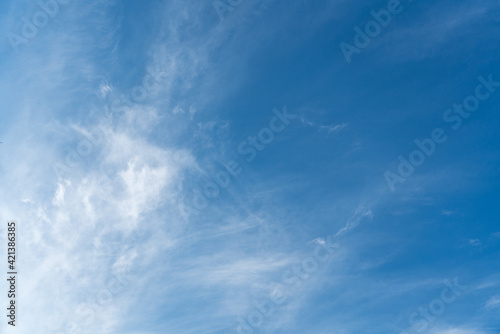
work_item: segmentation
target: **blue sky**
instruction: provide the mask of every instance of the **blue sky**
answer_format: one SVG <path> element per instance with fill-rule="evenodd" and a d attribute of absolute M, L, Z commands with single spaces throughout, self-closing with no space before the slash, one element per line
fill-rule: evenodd
<path fill-rule="evenodd" d="M 2 321 L 0 333 L 117 333 L 132 334 L 175 333 L 313 333 L 317 334 L 390 333 L 472 334 L 500 333 L 498 192 L 500 72 L 499 60 L 500 4 L 492 0 L 458 1 L 227 0 L 215 1 L 52 1 L 4 0 L 0 5 L 0 26 L 4 36 L 0 45 L 1 147 L 0 205 L 3 221 L 18 220 L 19 306 L 16 329 Z M 346 56 L 341 45 L 347 44 L 358 51 Z M 391 20 L 375 23 L 385 12 Z M 5 246 L 6 227 L 3 223 L 1 241 Z M 371 24 L 377 31 L 365 30 Z"/>

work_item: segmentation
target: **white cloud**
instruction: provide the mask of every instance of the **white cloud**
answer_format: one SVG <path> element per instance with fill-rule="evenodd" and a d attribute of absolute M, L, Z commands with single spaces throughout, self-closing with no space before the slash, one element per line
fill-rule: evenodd
<path fill-rule="evenodd" d="M 500 296 L 493 296 L 486 302 L 485 307 L 487 309 L 491 309 L 498 308 L 500 305 Z"/>
<path fill-rule="evenodd" d="M 469 244 L 471 244 L 473 246 L 479 246 L 481 245 L 481 241 L 478 239 L 471 239 L 469 240 Z"/>
<path fill-rule="evenodd" d="M 456 328 L 448 328 L 446 329 L 437 329 L 432 331 L 432 334 L 480 334 L 484 333 L 484 332 L 477 329 Z"/>

